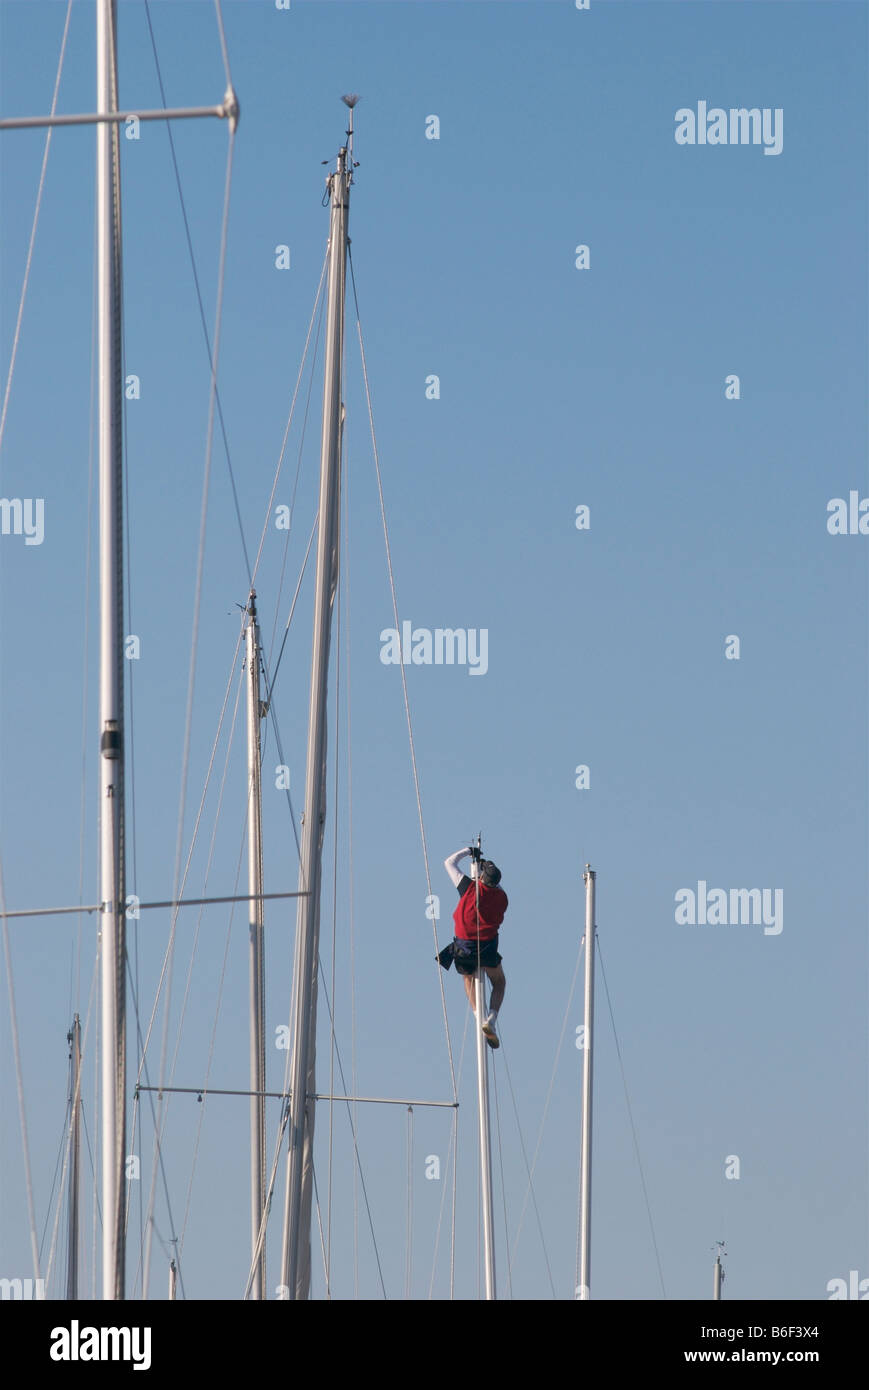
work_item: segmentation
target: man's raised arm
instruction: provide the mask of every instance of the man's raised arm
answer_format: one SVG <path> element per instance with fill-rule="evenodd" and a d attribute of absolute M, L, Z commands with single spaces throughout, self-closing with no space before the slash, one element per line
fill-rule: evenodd
<path fill-rule="evenodd" d="M 458 888 L 462 878 L 466 876 L 458 867 L 459 861 L 467 857 L 472 853 L 469 847 L 456 852 L 444 861 L 444 866 L 454 885 Z M 474 877 L 473 871 L 476 866 L 472 865 L 472 873 L 467 877 Z"/>

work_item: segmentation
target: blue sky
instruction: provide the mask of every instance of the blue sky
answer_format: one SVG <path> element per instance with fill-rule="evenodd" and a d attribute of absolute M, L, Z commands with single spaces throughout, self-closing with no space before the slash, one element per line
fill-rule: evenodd
<path fill-rule="evenodd" d="M 229 60 L 242 111 L 234 154 L 219 384 L 247 549 L 256 553 L 325 248 L 324 169 L 343 137 L 342 91 L 360 92 L 350 228 L 401 616 L 420 628 L 487 629 L 489 668 L 407 667 L 427 842 L 446 941 L 453 894 L 441 862 L 480 828 L 512 902 L 501 938 L 508 984 L 497 1058 L 496 1212 L 500 1294 L 524 1298 L 548 1298 L 573 1296 L 578 1176 L 581 990 L 567 1008 L 583 921 L 583 864 L 597 869 L 598 930 L 665 1283 L 661 1288 L 605 994 L 598 993 L 592 1286 L 595 1299 L 708 1298 L 715 1240 L 728 1243 L 726 1297 L 825 1299 L 830 1279 L 869 1274 L 867 1239 L 867 538 L 827 533 L 828 500 L 867 494 L 867 13 L 860 3 L 514 3 L 293 3 L 288 13 L 259 1 L 223 5 Z M 45 499 L 44 543 L 0 535 L 0 848 L 7 907 L 75 903 L 96 893 L 96 552 L 88 515 L 93 228 L 93 133 L 55 133 L 0 461 L 0 496 Z M 335 915 L 337 1044 L 361 1094 L 450 1100 L 450 1079 L 398 669 L 380 662 L 381 633 L 393 620 L 353 314 L 347 328 L 348 553 L 341 618 L 337 860 L 331 779 L 321 951 L 329 981 Z M 125 370 L 140 377 L 141 398 L 127 403 L 130 628 L 142 645 L 127 682 L 132 697 L 129 891 L 164 899 L 172 890 L 210 376 L 165 130 L 154 123 L 123 145 Z M 184 1232 L 182 1267 L 188 1297 L 238 1298 L 248 1269 L 247 1105 L 227 1096 L 207 1102 L 185 1219 L 200 1105 L 182 1096 L 171 1101 L 164 1151 L 173 1214 L 157 1193 L 151 1294 L 164 1296 L 167 1240 Z M 67 1030 L 73 1010 L 86 1016 L 95 950 L 94 919 L 9 922 L 37 1217 L 46 1221 L 64 1120 Z M 222 440 L 214 444 L 184 839 L 186 854 L 233 658 L 248 581 Z M 203 917 L 173 1081 L 202 1085 L 213 1038 L 212 1086 L 247 1085 L 247 933 L 243 915 L 212 907 Z M 451 1180 L 448 1112 L 417 1110 L 413 1116 L 411 1296 L 447 1296 Z M 387 1294 L 405 1296 L 408 1116 L 402 1107 L 359 1107 L 359 1147 Z M 3 132 L 0 148 L 0 357 L 5 385 L 44 140 L 42 132 Z M 42 113 L 50 103 L 66 5 L 3 1 L 0 7 L 2 115 Z M 178 162 L 210 332 L 214 313 L 227 134 L 223 121 L 176 123 Z M 217 103 L 226 86 L 212 5 L 157 2 L 151 16 L 169 104 Z M 321 388 L 318 359 L 290 537 L 270 524 L 256 587 L 272 665 L 314 516 Z M 4 1277 L 31 1273 L 7 986 L 3 980 L 0 1241 Z M 364 1209 L 354 1244 L 353 1168 L 345 1113 L 334 1114 L 331 1243 L 333 1296 L 381 1295 Z M 204 872 L 219 797 L 212 782 L 187 892 L 232 893 L 245 830 L 244 730 L 239 716 L 207 885 Z M 297 816 L 302 806 L 312 577 L 306 575 L 273 698 Z M 467 1031 L 460 1084 L 456 1295 L 476 1298 L 480 1281 L 473 1046 Z M 674 114 L 698 105 L 782 109 L 784 147 L 677 145 Z M 675 894 L 708 887 L 782 890 L 784 926 L 676 924 Z M 296 888 L 297 857 L 270 724 L 264 757 L 267 891 Z M 121 106 L 161 105 L 143 4 L 119 5 Z M 277 905 L 266 915 L 269 1037 L 288 1015 L 295 912 Z M 75 3 L 58 108 L 94 109 L 93 11 Z M 153 1004 L 170 923 L 154 912 L 129 934 L 144 1030 Z M 151 1180 L 152 1132 L 146 1119 L 130 1216 L 130 1290 Z M 180 918 L 168 1036 L 174 1049 L 196 921 Z M 532 1155 L 554 1076 L 534 1182 L 547 1257 L 526 1197 L 521 1140 Z M 467 1019 L 463 993 L 452 974 L 444 981 L 457 1066 Z M 318 1182 L 326 1226 L 329 1125 L 318 1109 Z M 300 444 L 298 415 L 275 498 L 289 504 Z M 269 1240 L 269 1286 L 277 1284 L 283 1163 Z M 95 1136 L 93 1023 L 86 1050 L 85 1111 Z M 329 1086 L 329 1020 L 320 1004 L 320 1088 Z M 269 1046 L 268 1086 L 280 1088 L 286 1053 Z M 159 1075 L 160 1012 L 147 1066 Z M 326 1287 L 315 1233 L 315 1296 Z M 290 246 L 290 269 L 275 269 L 276 246 Z M 427 1156 L 441 1158 L 442 1178 L 425 1178 Z"/>

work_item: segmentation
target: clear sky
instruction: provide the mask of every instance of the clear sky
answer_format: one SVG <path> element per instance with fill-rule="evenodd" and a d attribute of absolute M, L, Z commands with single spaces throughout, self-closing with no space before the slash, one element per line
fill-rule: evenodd
<path fill-rule="evenodd" d="M 863 3 L 440 3 L 224 3 L 227 50 L 241 109 L 231 188 L 219 387 L 246 548 L 256 554 L 325 250 L 324 169 L 344 137 L 343 91 L 360 92 L 350 227 L 401 618 L 417 628 L 487 631 L 488 666 L 410 664 L 407 676 L 440 942 L 449 940 L 454 893 L 441 862 L 479 830 L 511 900 L 501 939 L 508 984 L 497 1056 L 496 1211 L 500 1295 L 531 1299 L 574 1296 L 578 1182 L 581 990 L 568 1003 L 582 929 L 584 863 L 597 870 L 598 936 L 631 1105 L 628 1112 L 607 1000 L 598 980 L 592 1296 L 610 1299 L 709 1298 L 715 1241 L 727 1242 L 725 1297 L 827 1299 L 831 1279 L 867 1276 L 867 536 L 829 534 L 829 501 L 867 496 L 867 9 Z M 43 543 L 0 534 L 0 851 L 7 908 L 93 902 L 96 891 L 96 524 L 90 459 L 94 137 L 90 128 L 54 134 L 0 461 L 0 497 L 44 500 Z M 362 1095 L 450 1101 L 451 1084 L 398 667 L 381 662 L 381 631 L 394 626 L 353 314 L 347 328 L 348 555 L 331 698 L 340 689 L 337 785 L 331 770 L 321 951 L 331 998 L 334 920 L 336 1033 L 348 1085 Z M 123 139 L 125 370 L 141 384 L 127 406 L 129 623 L 141 650 L 128 664 L 130 893 L 161 900 L 173 892 L 210 375 L 165 127 L 143 124 L 139 140 Z M 229 676 L 231 697 L 185 891 L 195 896 L 244 890 L 244 702 L 226 758 L 240 669 L 235 647 L 249 579 L 220 431 L 213 449 L 183 845 L 187 855 Z M 164 1297 L 170 1240 L 178 1239 L 187 1297 L 240 1297 L 249 1265 L 247 1103 L 236 1096 L 171 1100 L 154 1211 L 151 1296 Z M 46 1270 L 55 1215 L 51 1189 L 63 1139 L 70 1016 L 88 1016 L 95 955 L 94 917 L 9 922 L 35 1205 Z M 359 1152 L 388 1297 L 448 1296 L 451 1184 L 449 1111 L 360 1106 Z M 247 1086 L 247 923 L 216 906 L 198 918 L 181 914 L 174 956 L 165 1078 L 180 1086 Z M 298 857 L 277 764 L 287 762 L 296 819 L 302 810 L 313 574 L 308 567 L 276 684 L 263 757 L 266 891 L 295 889 Z M 270 521 L 256 584 L 271 670 L 315 516 L 322 342 L 302 446 L 306 378 L 273 505 L 295 504 L 289 538 Z M 329 1112 L 319 1105 L 317 1179 L 334 1297 L 382 1296 L 362 1194 L 355 1238 L 353 1164 L 345 1110 L 335 1107 L 330 1204 Z M 45 138 L 34 130 L 0 137 L 0 385 L 5 386 Z M 176 123 L 178 165 L 210 333 L 213 329 L 228 131 L 222 121 Z M 0 106 L 4 117 L 49 109 L 67 5 L 0 2 Z M 168 105 L 215 104 L 227 87 L 213 5 L 155 0 L 150 11 Z M 460 1091 L 455 1294 L 476 1298 L 480 1280 L 474 1055 L 463 992 L 453 972 L 443 980 Z M 0 1022 L 0 1276 L 32 1274 L 5 965 Z M 280 1089 L 287 1054 L 274 1045 L 289 1011 L 295 909 L 267 906 L 268 1088 Z M 677 111 L 780 110 L 781 145 L 676 143 Z M 121 107 L 134 110 L 162 104 L 144 4 L 119 4 Z M 677 893 L 710 889 L 781 892 L 775 924 L 677 922 Z M 151 1016 L 168 936 L 168 913 L 145 913 L 128 937 L 142 1033 Z M 58 109 L 95 108 L 92 5 L 74 4 Z M 140 1291 L 139 1248 L 152 1185 L 153 1127 L 144 1101 L 129 1219 L 129 1291 Z M 91 1146 L 96 1145 L 95 1012 L 91 1007 L 83 1095 Z M 342 1091 L 321 997 L 318 1086 Z M 284 1171 L 281 1161 L 269 1238 L 268 1285 L 277 1286 Z M 146 1058 L 151 1081 L 160 1076 L 164 994 Z M 551 1082 L 534 1183 L 540 1226 L 524 1198 Z M 91 1195 L 84 1218 L 85 1288 L 92 1287 Z M 138 1073 L 137 1013 L 129 1002 L 130 1079 Z M 633 1118 L 663 1278 L 662 1286 L 633 1141 Z M 48 1294 L 64 1290 L 61 1229 Z M 314 1294 L 326 1289 L 315 1225 Z M 279 1117 L 269 1102 L 269 1154 Z"/>

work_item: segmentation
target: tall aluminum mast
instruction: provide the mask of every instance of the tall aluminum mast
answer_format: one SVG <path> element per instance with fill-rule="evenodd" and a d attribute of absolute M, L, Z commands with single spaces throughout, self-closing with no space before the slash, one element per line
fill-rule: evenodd
<path fill-rule="evenodd" d="M 349 195 L 353 171 L 352 147 L 354 95 L 342 98 L 351 110 L 346 145 L 339 150 L 335 170 L 327 176 L 330 222 L 327 323 L 323 406 L 317 561 L 304 812 L 298 889 L 310 895 L 299 899 L 295 945 L 289 1135 L 282 1259 L 282 1282 L 288 1299 L 307 1299 L 310 1286 L 310 1236 L 312 1192 L 317 982 L 322 844 L 325 826 L 328 674 L 332 611 L 338 581 L 341 430 L 341 384 Z"/>
<path fill-rule="evenodd" d="M 490 1117 L 488 1091 L 488 1047 L 481 1026 L 485 1016 L 485 993 L 482 969 L 475 977 L 475 1026 L 477 1046 L 477 1061 L 481 1183 L 483 1218 L 483 1245 L 486 1300 L 496 1300 L 494 1233 L 492 1195 L 492 1172 L 490 1134 Z"/>
<path fill-rule="evenodd" d="M 126 1043 L 125 1034 L 125 906 L 124 803 L 122 469 L 121 249 L 119 127 L 116 120 L 97 123 L 99 467 L 100 653 L 99 866 L 101 1001 L 102 1225 L 103 1299 L 125 1298 L 125 1196 L 123 1184 L 126 1127 L 125 1104 Z M 97 11 L 97 113 L 117 112 L 116 0 L 99 0 Z"/>
<path fill-rule="evenodd" d="M 125 1298 L 125 1195 L 122 1183 L 126 1148 L 125 921 L 123 651 L 123 486 L 121 292 L 121 216 L 119 123 L 134 114 L 139 121 L 203 117 L 225 118 L 234 134 L 239 120 L 239 103 L 230 84 L 220 105 L 120 113 L 118 106 L 116 0 L 96 0 L 97 111 L 93 113 L 0 119 L 0 130 L 97 123 L 97 243 L 99 471 L 100 662 L 99 700 L 100 754 L 98 765 L 99 803 L 99 919 L 101 1074 L 102 1245 L 103 1299 Z"/>
<path fill-rule="evenodd" d="M 67 1036 L 70 1047 L 70 1131 L 68 1197 L 68 1249 L 66 1301 L 78 1300 L 79 1195 L 80 1151 L 81 1077 L 81 1031 L 79 1014 L 75 1014 L 72 1027 Z"/>
<path fill-rule="evenodd" d="M 250 1090 L 251 1206 L 251 1230 L 253 1277 L 249 1296 L 257 1301 L 266 1297 L 265 1268 L 265 1241 L 260 1239 L 266 1180 L 265 1133 L 265 1097 L 264 981 L 262 814 L 260 722 L 264 711 L 260 699 L 260 642 L 254 590 L 249 597 L 246 628 L 247 688 L 248 838 L 250 960 Z"/>
<path fill-rule="evenodd" d="M 580 1284 L 576 1296 L 581 1300 L 588 1300 L 590 1296 L 590 1255 L 592 1124 L 593 1042 L 595 913 L 595 873 L 587 863 L 583 876 L 586 887 L 584 1001 L 585 1024 L 584 1029 L 580 1203 Z"/>
<path fill-rule="evenodd" d="M 490 1131 L 490 1115 L 488 1091 L 488 1045 L 482 1031 L 482 1025 L 485 1018 L 485 987 L 483 969 L 479 968 L 475 977 L 475 1017 L 478 1100 L 479 1143 L 483 1226 L 483 1248 L 486 1301 L 494 1301 L 496 1297 L 494 1230 L 492 1194 L 492 1173 Z M 474 870 L 474 887 L 477 909 L 477 926 L 479 931 L 480 854 L 481 838 L 478 834 Z"/>

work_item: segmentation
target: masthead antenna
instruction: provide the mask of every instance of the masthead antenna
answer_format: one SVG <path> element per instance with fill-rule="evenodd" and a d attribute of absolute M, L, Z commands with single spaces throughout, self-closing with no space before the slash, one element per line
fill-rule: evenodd
<path fill-rule="evenodd" d="M 352 159 L 353 125 L 353 109 L 361 97 L 357 94 L 351 93 L 342 95 L 342 101 L 346 104 L 349 109 L 349 125 L 346 132 L 348 139 L 348 160 L 351 171 L 353 166 Z"/>

